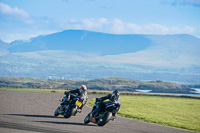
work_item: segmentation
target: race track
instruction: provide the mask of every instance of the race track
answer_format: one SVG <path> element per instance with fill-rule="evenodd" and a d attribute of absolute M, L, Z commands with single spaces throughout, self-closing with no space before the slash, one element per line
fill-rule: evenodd
<path fill-rule="evenodd" d="M 103 127 L 100 127 L 96 125 L 91 123 L 87 125 L 84 124 L 83 121 L 86 115 L 90 112 L 91 108 L 87 106 L 84 107 L 82 113 L 78 113 L 75 117 L 73 116 L 68 119 L 63 118 L 63 116 L 54 117 L 53 115 L 55 110 L 59 105 L 59 101 L 64 95 L 60 93 L 50 93 L 28 92 L 6 91 L 0 90 L 0 133 L 31 133 L 35 132 L 52 133 L 95 133 L 193 133 L 190 131 L 167 127 L 131 119 L 120 117 L 117 116 L 116 121 L 111 121 Z M 94 98 L 95 96 L 90 95 L 89 98 Z"/>

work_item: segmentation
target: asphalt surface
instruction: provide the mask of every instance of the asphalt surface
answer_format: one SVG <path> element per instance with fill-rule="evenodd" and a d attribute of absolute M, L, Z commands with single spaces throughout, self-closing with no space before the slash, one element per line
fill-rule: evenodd
<path fill-rule="evenodd" d="M 0 90 L 0 133 L 33 133 L 37 132 L 50 133 L 86 133 L 84 132 L 91 133 L 193 133 L 190 131 L 168 127 L 155 124 L 148 123 L 136 120 L 121 117 L 117 116 L 116 121 L 110 121 L 109 123 L 102 127 L 97 126 L 96 124 L 90 123 L 86 126 L 83 121 L 85 117 L 92 109 L 87 106 L 84 107 L 82 113 L 79 113 L 75 116 L 70 117 L 72 118 L 67 119 L 62 116 L 54 117 L 54 111 L 58 106 L 60 102 L 59 101 L 63 96 L 63 94 L 57 93 L 50 93 L 28 92 L 6 91 Z M 90 95 L 89 98 L 94 98 L 94 95 Z"/>

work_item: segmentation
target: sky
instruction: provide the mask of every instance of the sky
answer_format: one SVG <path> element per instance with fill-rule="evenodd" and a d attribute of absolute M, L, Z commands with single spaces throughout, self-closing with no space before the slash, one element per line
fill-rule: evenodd
<path fill-rule="evenodd" d="M 70 29 L 87 30 L 115 34 L 159 34 L 163 35 L 168 34 L 189 34 L 194 36 L 200 38 L 200 0 L 0 0 L 0 40 L 7 42 L 11 42 L 17 40 L 27 40 L 33 37 L 55 33 Z"/>

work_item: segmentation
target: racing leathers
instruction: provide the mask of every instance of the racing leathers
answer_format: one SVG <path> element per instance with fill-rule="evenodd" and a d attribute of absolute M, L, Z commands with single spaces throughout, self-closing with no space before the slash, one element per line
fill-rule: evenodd
<path fill-rule="evenodd" d="M 78 89 L 68 91 L 70 92 L 65 92 L 65 96 L 62 102 L 61 103 L 62 107 L 64 105 L 68 105 L 70 101 L 71 100 L 77 96 L 80 96 L 83 101 L 83 104 L 80 109 L 84 108 L 83 107 L 86 103 L 88 99 L 87 90 L 87 89 L 80 88 L 82 87 L 82 86 Z"/>
<path fill-rule="evenodd" d="M 116 89 L 112 94 L 109 94 L 105 96 L 100 98 L 96 98 L 97 103 L 98 101 L 97 108 L 94 110 L 93 115 L 94 116 L 101 112 L 102 110 L 106 105 L 106 103 L 110 101 L 111 102 L 115 103 L 119 103 L 121 106 L 121 102 L 119 93 Z M 116 113 L 114 113 L 113 115 L 115 118 Z M 109 101 L 104 101 L 108 99 L 109 99 Z"/>

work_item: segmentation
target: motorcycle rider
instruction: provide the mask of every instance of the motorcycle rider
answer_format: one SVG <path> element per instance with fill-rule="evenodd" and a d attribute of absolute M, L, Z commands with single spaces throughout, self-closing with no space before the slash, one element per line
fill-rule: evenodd
<path fill-rule="evenodd" d="M 86 103 L 88 99 L 87 91 L 87 87 L 85 85 L 81 85 L 80 88 L 73 90 L 67 91 L 69 92 L 65 91 L 64 95 L 65 93 L 65 98 L 64 99 L 61 103 L 62 106 L 61 106 L 63 109 L 64 105 L 68 105 L 71 99 L 72 100 L 75 96 L 73 95 L 80 96 L 81 96 L 82 101 L 83 99 L 83 104 L 80 109 L 81 110 L 78 110 L 80 113 L 83 107 Z"/>
<path fill-rule="evenodd" d="M 119 103 L 121 106 L 120 94 L 118 90 L 116 90 L 111 93 L 113 94 L 109 94 L 105 96 L 100 98 L 96 98 L 97 103 L 98 101 L 97 108 L 94 110 L 93 115 L 94 116 L 95 116 L 102 111 L 102 110 L 106 105 L 107 102 Z M 115 117 L 116 113 L 113 113 L 115 114 L 111 114 L 113 115 L 113 118 L 115 121 Z M 104 101 L 108 99 L 109 99 L 109 101 Z"/>

